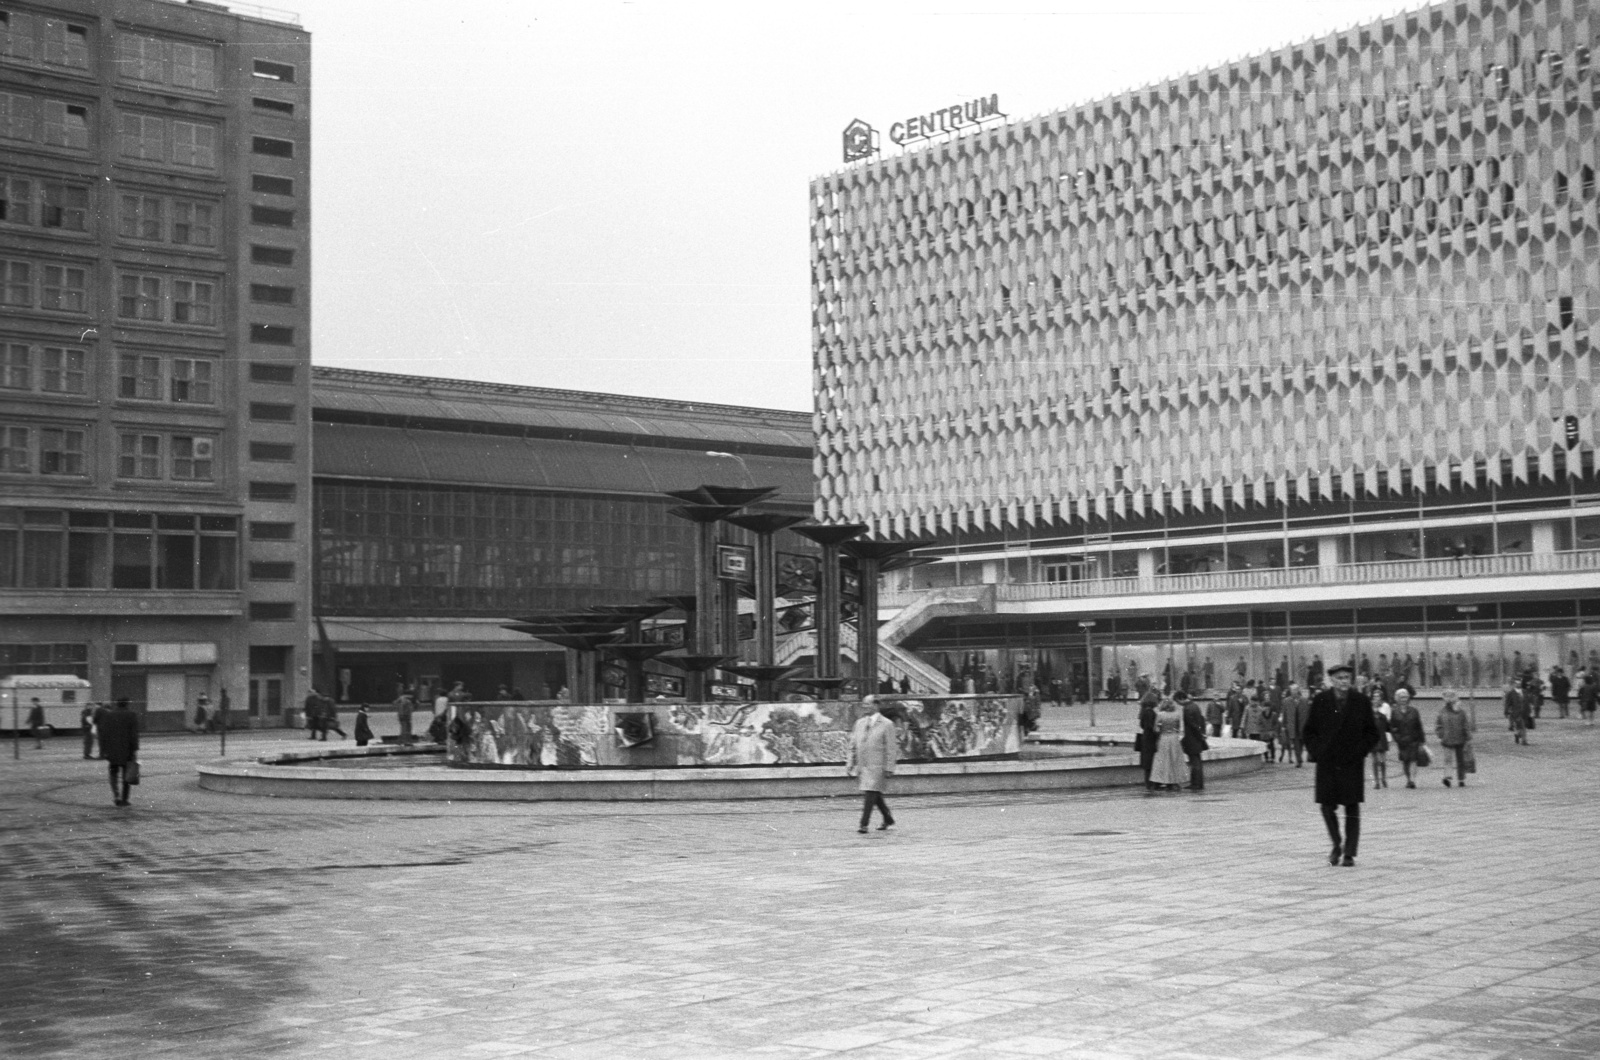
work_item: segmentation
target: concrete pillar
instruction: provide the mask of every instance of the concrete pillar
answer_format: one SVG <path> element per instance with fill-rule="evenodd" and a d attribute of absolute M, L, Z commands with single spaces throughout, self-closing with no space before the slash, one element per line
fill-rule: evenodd
<path fill-rule="evenodd" d="M 1138 577 L 1142 580 L 1153 580 L 1157 575 L 1157 556 L 1154 549 L 1145 549 L 1138 552 Z"/>
<path fill-rule="evenodd" d="M 1556 551 L 1555 542 L 1555 527 L 1553 523 L 1548 521 L 1541 521 L 1531 524 L 1531 551 L 1535 554 L 1550 554 Z"/>
<path fill-rule="evenodd" d="M 1324 569 L 1338 567 L 1340 562 L 1339 555 L 1339 546 L 1340 538 L 1336 536 L 1326 536 L 1317 538 L 1318 554 L 1318 566 Z"/>

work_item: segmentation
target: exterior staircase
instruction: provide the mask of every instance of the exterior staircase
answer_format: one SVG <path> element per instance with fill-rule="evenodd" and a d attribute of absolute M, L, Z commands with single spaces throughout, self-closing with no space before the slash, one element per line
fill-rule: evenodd
<path fill-rule="evenodd" d="M 923 660 L 911 651 L 883 641 L 880 636 L 879 664 L 880 676 L 895 680 L 897 687 L 902 677 L 908 680 L 912 691 L 919 694 L 942 694 L 948 691 L 948 678 L 942 671 Z M 793 665 L 803 659 L 814 657 L 816 648 L 815 629 L 779 636 L 774 660 L 780 665 Z M 845 624 L 840 631 L 841 655 L 852 661 L 858 660 L 856 631 L 853 625 Z"/>

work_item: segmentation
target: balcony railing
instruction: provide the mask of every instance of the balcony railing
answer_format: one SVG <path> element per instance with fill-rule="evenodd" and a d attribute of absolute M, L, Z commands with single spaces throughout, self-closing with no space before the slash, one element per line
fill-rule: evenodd
<path fill-rule="evenodd" d="M 1484 577 L 1600 571 L 1600 550 L 1465 557 L 1453 559 L 1425 559 L 1270 569 L 1236 570 L 1196 574 L 1094 579 L 1078 581 L 996 584 L 997 599 L 1008 603 L 1101 598 L 1119 596 L 1231 591 L 1422 581 L 1445 581 Z M 885 607 L 906 606 L 932 589 L 881 593 L 879 602 Z"/>

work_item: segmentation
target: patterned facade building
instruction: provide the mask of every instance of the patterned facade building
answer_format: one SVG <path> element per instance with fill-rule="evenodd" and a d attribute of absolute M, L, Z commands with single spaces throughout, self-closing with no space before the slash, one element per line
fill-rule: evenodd
<path fill-rule="evenodd" d="M 278 718 L 309 667 L 310 563 L 309 137 L 310 37 L 288 14 L 159 0 L 0 1 L 0 674 L 73 674 L 91 680 L 94 699 L 128 698 L 152 728 L 181 726 L 203 693 L 215 704 L 227 690 L 236 724 Z"/>
<path fill-rule="evenodd" d="M 1586 0 L 1456 0 L 1116 96 L 835 172 L 811 186 L 819 516 L 868 523 L 878 534 L 936 539 L 948 560 L 901 579 L 901 602 L 913 613 L 928 609 L 913 589 L 943 593 L 936 616 L 895 615 L 890 634 L 933 650 L 1021 652 L 983 664 L 1008 673 L 1041 668 L 1091 665 L 1094 684 L 1133 669 L 1189 673 L 1194 643 L 1226 644 L 1227 673 L 1307 672 L 1311 656 L 1362 659 L 1362 609 L 1404 598 L 1415 606 L 1367 629 L 1462 632 L 1474 617 L 1499 639 L 1542 621 L 1566 639 L 1528 648 L 1541 667 L 1589 661 L 1581 630 L 1593 575 L 1595 384 L 1591 331 L 1600 315 L 1595 109 L 1600 105 L 1600 6 Z M 1291 652 L 1259 632 L 1292 627 L 1298 611 L 1326 651 Z M 1439 648 L 1407 645 L 1411 679 L 1433 676 L 1417 659 Z M 1347 617 L 1308 612 L 1334 597 Z M 1084 629 L 1110 643 L 1083 648 Z"/>

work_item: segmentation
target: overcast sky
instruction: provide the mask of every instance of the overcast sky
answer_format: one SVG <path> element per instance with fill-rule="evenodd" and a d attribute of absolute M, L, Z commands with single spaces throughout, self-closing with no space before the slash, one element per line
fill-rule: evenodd
<path fill-rule="evenodd" d="M 547 3 L 531 0 L 281 0 L 313 34 L 314 359 L 322 365 L 794 409 L 811 408 L 807 212 L 808 180 L 841 167 L 840 132 L 856 116 L 884 131 L 896 119 L 995 92 L 1008 116 L 1024 118 L 1393 13 L 1397 0 L 1189 0 L 980 4 L 872 4 Z"/>

